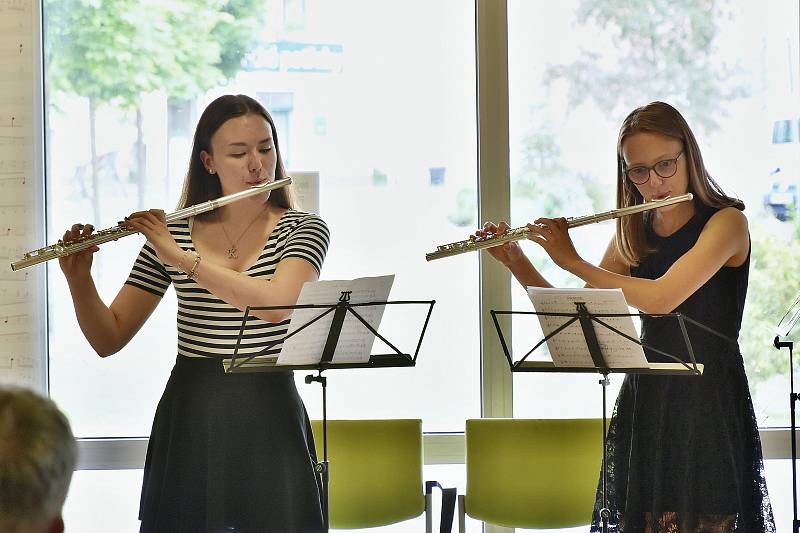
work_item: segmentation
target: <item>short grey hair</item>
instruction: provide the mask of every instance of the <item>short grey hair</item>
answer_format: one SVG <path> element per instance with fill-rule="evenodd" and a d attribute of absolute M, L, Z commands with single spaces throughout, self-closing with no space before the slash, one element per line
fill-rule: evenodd
<path fill-rule="evenodd" d="M 52 401 L 26 389 L 0 386 L 0 531 L 27 531 L 60 517 L 76 462 L 77 454 L 75 440 L 67 419 Z"/>

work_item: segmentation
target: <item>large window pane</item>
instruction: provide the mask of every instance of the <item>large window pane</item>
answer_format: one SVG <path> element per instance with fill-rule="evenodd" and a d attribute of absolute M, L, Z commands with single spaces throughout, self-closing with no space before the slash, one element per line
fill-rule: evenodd
<path fill-rule="evenodd" d="M 439 2 L 253 1 L 249 10 L 232 15 L 195 7 L 198 2 L 84 3 L 65 10 L 63 2 L 45 2 L 49 190 L 49 231 L 52 241 L 75 221 L 108 228 L 134 209 L 156 207 L 171 211 L 178 200 L 194 126 L 203 107 L 221 93 L 244 93 L 256 97 L 273 113 L 283 153 L 290 169 L 319 172 L 319 211 L 332 230 L 332 243 L 321 277 L 339 279 L 396 273 L 393 300 L 436 299 L 437 303 L 416 369 L 330 372 L 329 417 L 424 417 L 426 431 L 459 430 L 465 418 L 479 415 L 477 257 L 431 266 L 423 258 L 435 245 L 460 239 L 476 224 L 476 180 L 474 40 L 474 13 L 471 2 L 456 0 Z M 121 353 L 102 361 L 94 355 L 78 329 L 64 280 L 54 261 L 50 266 L 51 362 L 52 394 L 70 415 L 78 436 L 148 435 L 154 409 L 175 356 L 174 294 L 170 291 L 138 336 Z M 128 273 L 143 240 L 133 237 L 105 246 L 95 258 L 94 275 L 105 302 L 110 302 Z M 383 330 L 401 349 L 412 352 L 425 315 L 387 312 Z M 313 418 L 322 416 L 318 385 L 298 384 Z M 137 22 L 135 38 L 127 40 L 131 20 Z M 183 43 L 189 25 L 192 38 Z"/>
<path fill-rule="evenodd" d="M 576 0 L 556 3 L 524 0 L 509 0 L 509 55 L 512 191 L 512 221 L 516 226 L 539 216 L 577 216 L 614 208 L 616 137 L 620 123 L 631 109 L 655 99 L 670 102 L 683 112 L 698 137 L 708 169 L 727 193 L 741 198 L 746 203 L 752 241 L 750 287 L 740 339 L 760 425 L 787 424 L 788 386 L 786 356 L 772 348 L 773 327 L 800 287 L 800 276 L 795 266 L 800 253 L 797 210 L 800 157 L 797 130 L 800 108 L 798 96 L 798 3 L 788 0 L 759 5 L 749 2 L 679 4 L 657 1 L 619 4 L 598 0 Z M 599 392 L 594 378 L 546 375 L 517 377 L 514 392 L 516 416 L 591 416 L 599 413 Z M 577 247 L 587 260 L 598 261 L 612 236 L 613 223 L 572 230 Z M 578 285 L 578 280 L 565 276 L 550 263 L 543 251 L 531 245 L 525 248 L 547 277 L 560 285 Z M 515 323 L 515 342 L 520 349 L 537 334 L 536 327 Z M 514 286 L 514 308 L 529 309 L 530 304 L 522 290 Z M 543 390 L 559 395 L 559 403 L 535 401 Z"/>

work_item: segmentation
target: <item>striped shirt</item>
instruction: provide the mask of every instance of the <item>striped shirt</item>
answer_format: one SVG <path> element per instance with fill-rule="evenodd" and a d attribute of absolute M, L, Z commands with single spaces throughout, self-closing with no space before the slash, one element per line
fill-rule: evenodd
<path fill-rule="evenodd" d="M 126 283 L 162 297 L 171 283 L 175 286 L 178 303 L 177 319 L 178 341 L 178 354 L 189 357 L 209 357 L 232 358 L 245 313 L 218 298 L 174 267 L 164 265 L 148 241 L 143 247 L 134 265 Z M 279 262 L 287 257 L 297 257 L 309 261 L 319 273 L 329 244 L 329 231 L 324 221 L 316 215 L 290 209 L 278 221 L 256 263 L 244 272 L 250 277 L 267 280 L 272 278 Z M 268 323 L 249 315 L 236 358 L 258 353 L 269 344 L 285 337 L 289 323 L 288 319 L 278 323 Z M 168 224 L 169 231 L 181 249 L 195 251 L 191 236 L 191 219 L 185 219 Z M 265 352 L 264 357 L 278 355 L 282 346 L 282 341 Z"/>

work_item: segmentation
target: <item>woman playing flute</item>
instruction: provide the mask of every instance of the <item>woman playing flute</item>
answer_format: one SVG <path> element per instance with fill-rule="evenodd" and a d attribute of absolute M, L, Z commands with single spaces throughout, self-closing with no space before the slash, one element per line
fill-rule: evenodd
<path fill-rule="evenodd" d="M 109 307 L 100 300 L 90 274 L 93 248 L 59 259 L 71 292 L 79 324 L 89 343 L 102 358 L 123 348 L 152 313 L 170 284 L 174 284 L 178 300 L 178 358 L 156 412 L 146 458 L 139 516 L 142 532 L 186 533 L 227 531 L 316 533 L 323 530 L 319 481 L 314 469 L 316 460 L 310 424 L 290 371 L 223 375 L 223 359 L 232 357 L 245 307 L 294 305 L 304 282 L 317 280 L 329 241 L 328 228 L 318 216 L 294 210 L 289 190 L 280 187 L 187 219 L 166 224 L 163 210 L 135 212 L 124 223 L 148 238 L 127 280 Z M 251 97 L 229 95 L 218 98 L 205 109 L 197 125 L 184 190 L 183 207 L 241 191 L 286 176 L 272 117 Z M 272 310 L 254 314 L 245 326 L 241 354 L 255 353 L 286 334 L 289 311 Z M 74 225 L 64 236 L 65 241 L 91 234 L 91 226 Z M 279 353 L 280 343 L 266 355 Z"/>
<path fill-rule="evenodd" d="M 723 334 L 724 339 L 688 324 L 690 338 L 698 361 L 706 366 L 702 377 L 626 375 L 619 394 L 608 434 L 607 496 L 612 531 L 647 532 L 775 532 L 775 528 L 764 476 L 761 446 L 741 353 L 737 343 L 747 288 L 751 244 L 742 201 L 726 196 L 706 170 L 696 139 L 682 115 L 667 103 L 655 102 L 633 110 L 621 126 L 617 146 L 617 208 L 692 192 L 695 199 L 618 219 L 616 231 L 598 267 L 587 262 L 576 252 L 563 219 L 540 218 L 528 225 L 531 240 L 541 246 L 558 266 L 584 280 L 589 288 L 621 288 L 629 304 L 650 315 L 677 311 Z M 489 249 L 490 254 L 506 266 L 523 286 L 551 287 L 514 242 Z M 683 338 L 674 320 L 642 317 L 642 340 L 668 353 L 684 353 Z M 507 231 L 509 225 L 488 223 L 475 236 L 484 237 Z M 601 530 L 599 491 L 591 531 Z M 650 362 L 663 360 L 655 353 L 647 352 Z"/>

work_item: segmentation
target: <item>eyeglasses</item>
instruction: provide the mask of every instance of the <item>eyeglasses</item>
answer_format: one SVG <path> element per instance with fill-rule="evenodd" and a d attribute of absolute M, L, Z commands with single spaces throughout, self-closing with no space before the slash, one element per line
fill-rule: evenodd
<path fill-rule="evenodd" d="M 649 181 L 650 177 L 650 170 L 654 171 L 660 178 L 671 178 L 677 171 L 677 160 L 684 154 L 682 150 L 675 158 L 662 160 L 651 166 L 638 166 L 627 169 L 624 172 L 627 178 L 634 184 L 641 185 Z"/>

